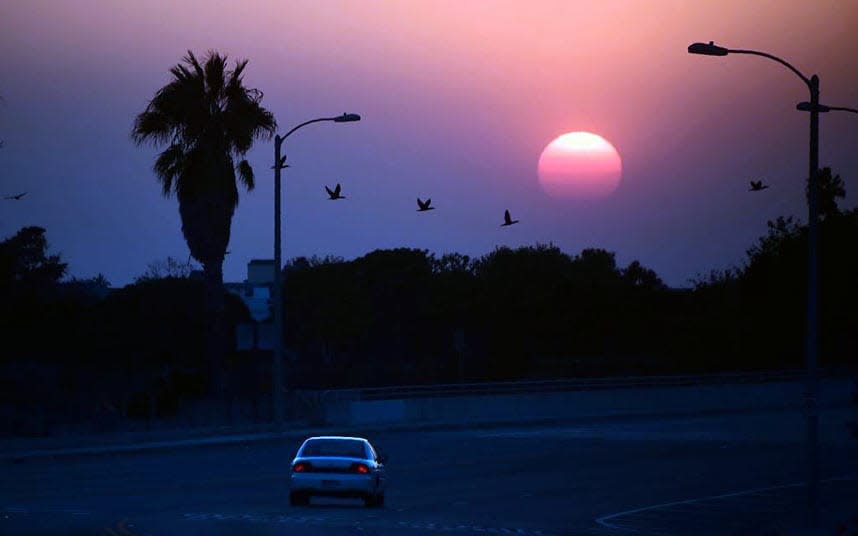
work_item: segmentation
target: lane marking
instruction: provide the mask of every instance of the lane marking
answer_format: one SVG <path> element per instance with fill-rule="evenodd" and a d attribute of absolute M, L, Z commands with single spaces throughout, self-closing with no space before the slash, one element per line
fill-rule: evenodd
<path fill-rule="evenodd" d="M 731 498 L 777 490 L 800 487 L 804 487 L 807 483 L 801 482 L 753 489 L 703 497 L 669 502 L 632 509 L 603 516 L 595 519 L 596 523 L 606 528 L 612 529 L 627 530 L 625 527 L 609 522 L 609 520 L 625 516 L 668 507 L 684 505 L 691 505 L 705 501 Z M 851 476 L 834 477 L 818 481 L 824 483 L 838 481 L 846 481 L 855 480 L 856 476 L 850 475 Z"/>

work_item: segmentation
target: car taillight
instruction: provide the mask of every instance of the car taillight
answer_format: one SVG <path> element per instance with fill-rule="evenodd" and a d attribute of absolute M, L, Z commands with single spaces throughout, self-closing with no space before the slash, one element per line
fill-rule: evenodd
<path fill-rule="evenodd" d="M 370 471 L 368 466 L 362 463 L 354 463 L 351 467 L 351 471 L 356 473 L 363 474 L 368 474 Z"/>
<path fill-rule="evenodd" d="M 312 469 L 312 467 L 309 463 L 303 462 L 299 462 L 293 466 L 293 471 L 297 473 L 308 472 Z"/>

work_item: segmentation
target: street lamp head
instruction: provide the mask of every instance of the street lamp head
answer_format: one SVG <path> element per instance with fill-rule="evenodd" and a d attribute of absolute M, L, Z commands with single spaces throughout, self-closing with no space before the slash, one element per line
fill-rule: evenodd
<path fill-rule="evenodd" d="M 700 42 L 691 44 L 688 48 L 688 53 L 712 56 L 727 56 L 729 49 L 715 45 L 713 41 L 708 42 L 710 43 L 700 43 Z"/>
<path fill-rule="evenodd" d="M 351 122 L 360 121 L 361 118 L 360 115 L 351 113 L 344 113 L 340 116 L 338 116 L 333 119 L 334 122 L 342 123 L 345 122 Z"/>

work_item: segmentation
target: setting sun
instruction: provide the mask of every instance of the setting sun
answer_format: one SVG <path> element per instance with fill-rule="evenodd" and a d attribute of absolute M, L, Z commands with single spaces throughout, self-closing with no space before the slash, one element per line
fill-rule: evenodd
<path fill-rule="evenodd" d="M 539 159 L 538 174 L 541 186 L 550 196 L 571 199 L 588 199 L 604 197 L 614 192 L 620 183 L 622 168 L 621 158 L 613 145 L 600 136 L 587 132 L 579 131 L 561 135 L 546 146 Z"/>

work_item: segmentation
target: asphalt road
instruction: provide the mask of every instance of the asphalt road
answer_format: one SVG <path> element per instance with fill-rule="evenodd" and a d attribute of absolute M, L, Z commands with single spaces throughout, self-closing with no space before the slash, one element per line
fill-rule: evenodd
<path fill-rule="evenodd" d="M 571 534 L 594 535 L 647 534 L 802 534 L 805 508 L 804 420 L 800 414 L 779 412 L 676 419 L 632 419 L 546 427 L 390 433 L 369 438 L 388 454 L 389 485 L 385 509 L 365 509 L 358 500 L 316 500 L 308 507 L 289 507 L 287 499 L 288 464 L 298 443 L 272 442 L 142 453 L 28 460 L 0 465 L 0 534 L 218 535 L 223 534 L 429 535 L 434 534 Z M 824 534 L 835 534 L 838 526 L 858 518 L 858 441 L 849 436 L 842 423 L 857 417 L 852 409 L 823 414 L 822 480 Z"/>

